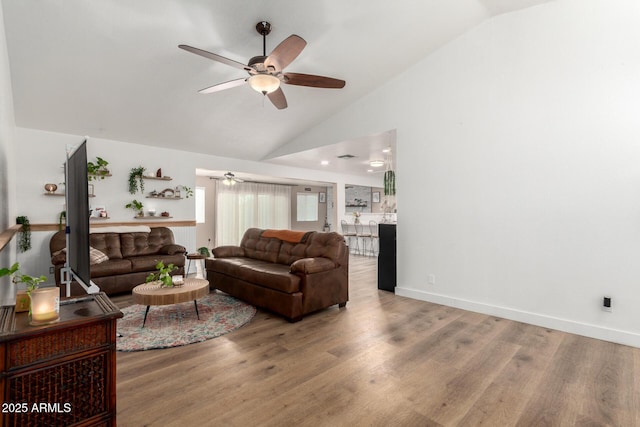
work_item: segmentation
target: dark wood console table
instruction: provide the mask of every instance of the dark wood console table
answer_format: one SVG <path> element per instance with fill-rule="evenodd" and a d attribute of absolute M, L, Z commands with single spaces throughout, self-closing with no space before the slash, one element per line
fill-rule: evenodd
<path fill-rule="evenodd" d="M 0 390 L 2 394 L 0 426 L 116 426 L 116 359 L 115 355 L 116 323 L 123 313 L 103 293 L 60 301 L 60 322 L 44 326 L 29 326 L 28 313 L 14 313 L 14 306 L 0 307 Z"/>

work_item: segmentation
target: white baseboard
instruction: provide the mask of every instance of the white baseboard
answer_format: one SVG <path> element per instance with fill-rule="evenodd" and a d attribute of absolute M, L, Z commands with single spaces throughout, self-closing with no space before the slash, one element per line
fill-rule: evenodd
<path fill-rule="evenodd" d="M 640 348 L 640 334 L 564 319 L 515 309 L 446 296 L 410 288 L 396 287 L 395 291 L 396 295 L 462 309 L 535 325 L 597 339 Z"/>

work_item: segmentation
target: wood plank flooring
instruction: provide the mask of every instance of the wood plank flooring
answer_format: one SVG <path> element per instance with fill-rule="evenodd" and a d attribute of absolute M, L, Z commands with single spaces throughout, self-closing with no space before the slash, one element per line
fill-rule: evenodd
<path fill-rule="evenodd" d="M 117 409 L 119 426 L 523 426 L 640 426 L 640 349 L 615 344 L 397 296 L 377 289 L 376 258 L 352 256 L 350 267 L 350 300 L 345 309 L 334 307 L 308 316 L 294 325 L 277 316 L 260 310 L 250 324 L 225 336 L 179 348 L 117 354 Z M 130 295 L 112 298 L 122 308 L 132 303 Z"/>

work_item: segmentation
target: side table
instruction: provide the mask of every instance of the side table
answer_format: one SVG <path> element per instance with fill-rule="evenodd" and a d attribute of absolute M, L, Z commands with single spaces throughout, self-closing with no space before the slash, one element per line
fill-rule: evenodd
<path fill-rule="evenodd" d="M 192 261 L 200 262 L 198 261 L 203 260 L 204 260 L 208 257 L 199 253 L 189 253 L 185 256 L 188 261 L 188 263 L 187 268 L 185 272 L 185 277 L 187 277 L 190 271 Z M 196 267 L 196 278 L 197 276 L 197 265 Z M 203 275 L 204 273 L 204 267 L 203 269 Z"/>

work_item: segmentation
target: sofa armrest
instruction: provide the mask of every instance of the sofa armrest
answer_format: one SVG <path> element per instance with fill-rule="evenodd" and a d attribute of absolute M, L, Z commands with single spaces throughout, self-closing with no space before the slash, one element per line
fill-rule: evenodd
<path fill-rule="evenodd" d="M 65 264 L 66 260 L 66 248 L 64 248 L 60 250 L 53 253 L 51 258 L 51 262 L 54 266 L 57 265 L 61 265 Z"/>
<path fill-rule="evenodd" d="M 333 261 L 327 258 L 319 257 L 312 258 L 306 258 L 300 259 L 291 264 L 290 271 L 293 273 L 311 274 L 316 273 L 332 270 L 337 268 L 337 264 Z"/>
<path fill-rule="evenodd" d="M 244 249 L 238 246 L 222 246 L 212 249 L 214 258 L 237 257 L 244 257 L 245 255 Z"/>
<path fill-rule="evenodd" d="M 169 244 L 160 248 L 158 252 L 159 254 L 168 255 L 173 255 L 182 253 L 186 253 L 186 249 L 184 246 L 177 244 Z"/>

